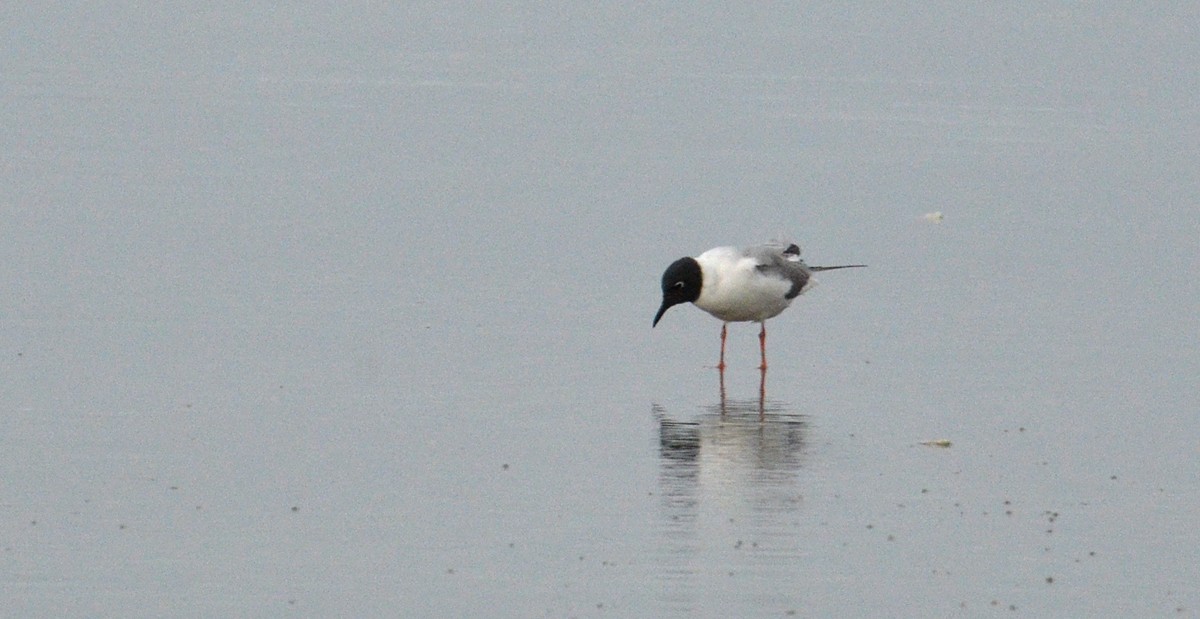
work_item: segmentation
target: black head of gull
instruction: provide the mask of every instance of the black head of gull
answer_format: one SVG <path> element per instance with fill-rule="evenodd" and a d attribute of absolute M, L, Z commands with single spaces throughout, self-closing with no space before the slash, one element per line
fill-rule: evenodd
<path fill-rule="evenodd" d="M 652 327 L 656 325 L 667 310 L 672 306 L 679 304 L 696 301 L 699 297 L 702 284 L 702 273 L 699 263 L 692 257 L 683 257 L 671 264 L 663 274 L 661 283 L 663 295 L 662 303 L 654 319 Z"/>

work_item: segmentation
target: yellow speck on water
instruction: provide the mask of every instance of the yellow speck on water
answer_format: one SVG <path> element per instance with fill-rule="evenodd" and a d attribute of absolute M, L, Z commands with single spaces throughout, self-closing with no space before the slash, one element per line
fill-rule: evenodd
<path fill-rule="evenodd" d="M 943 221 L 944 217 L 943 213 L 940 210 L 935 212 L 926 213 L 923 217 L 927 222 L 934 223 L 939 223 Z"/>
<path fill-rule="evenodd" d="M 922 441 L 920 444 L 928 446 L 947 448 L 952 446 L 952 442 L 948 439 L 936 439 L 932 440 Z"/>

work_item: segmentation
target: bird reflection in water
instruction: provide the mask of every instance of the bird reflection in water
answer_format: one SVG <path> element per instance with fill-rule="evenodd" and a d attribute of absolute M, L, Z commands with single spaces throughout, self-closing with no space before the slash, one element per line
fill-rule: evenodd
<path fill-rule="evenodd" d="M 727 574 L 747 570 L 756 572 L 786 564 L 800 557 L 800 542 L 794 538 L 803 505 L 800 479 L 806 448 L 807 418 L 790 411 L 785 403 L 760 400 L 722 399 L 719 403 L 705 407 L 699 415 L 678 419 L 656 404 L 652 409 L 659 428 L 659 457 L 658 494 L 661 507 L 658 526 L 661 599 L 671 614 L 685 614 L 708 605 L 715 591 L 727 591 Z M 740 548 L 744 540 L 747 552 L 730 554 L 731 543 Z"/>
<path fill-rule="evenodd" d="M 703 473 L 700 468 L 725 471 L 720 477 L 727 477 L 730 472 L 753 475 L 755 471 L 796 471 L 800 469 L 805 442 L 807 423 L 804 416 L 790 411 L 785 403 L 755 399 L 738 400 L 722 397 L 720 403 L 704 407 L 704 414 L 685 420 L 674 419 L 660 406 L 654 405 L 653 411 L 659 425 L 660 453 L 664 467 L 698 469 L 686 474 L 690 477 Z"/>
<path fill-rule="evenodd" d="M 757 411 L 759 415 L 760 421 L 765 421 L 766 410 L 765 406 L 766 400 L 766 396 L 765 389 L 767 368 L 764 366 L 759 368 L 760 372 L 760 377 L 757 406 Z M 725 368 L 722 366 L 718 366 L 719 382 L 719 409 L 722 414 L 726 414 L 728 410 L 725 381 Z M 735 405 L 736 408 L 744 408 L 745 403 L 740 403 Z"/>

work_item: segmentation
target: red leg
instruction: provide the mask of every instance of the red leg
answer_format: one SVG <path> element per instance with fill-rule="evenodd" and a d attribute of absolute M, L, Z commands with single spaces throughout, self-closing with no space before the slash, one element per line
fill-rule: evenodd
<path fill-rule="evenodd" d="M 725 347 L 727 332 L 727 324 L 723 324 L 721 334 L 721 342 L 720 359 L 717 368 L 719 370 L 723 373 L 726 366 L 724 361 L 725 351 Z"/>
<path fill-rule="evenodd" d="M 765 371 L 767 368 L 767 363 L 765 351 L 765 342 L 766 338 L 765 325 L 765 321 L 761 323 L 762 327 L 759 336 L 760 341 L 761 361 L 760 369 Z"/>

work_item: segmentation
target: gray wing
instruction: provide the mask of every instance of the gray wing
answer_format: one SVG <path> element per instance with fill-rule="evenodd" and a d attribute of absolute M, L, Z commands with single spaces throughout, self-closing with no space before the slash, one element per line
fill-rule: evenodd
<path fill-rule="evenodd" d="M 810 281 L 811 273 L 809 268 L 800 257 L 800 247 L 795 244 L 772 244 L 750 247 L 745 252 L 756 260 L 758 272 L 782 279 L 791 283 L 791 287 L 785 298 L 793 299 L 801 294 Z"/>

